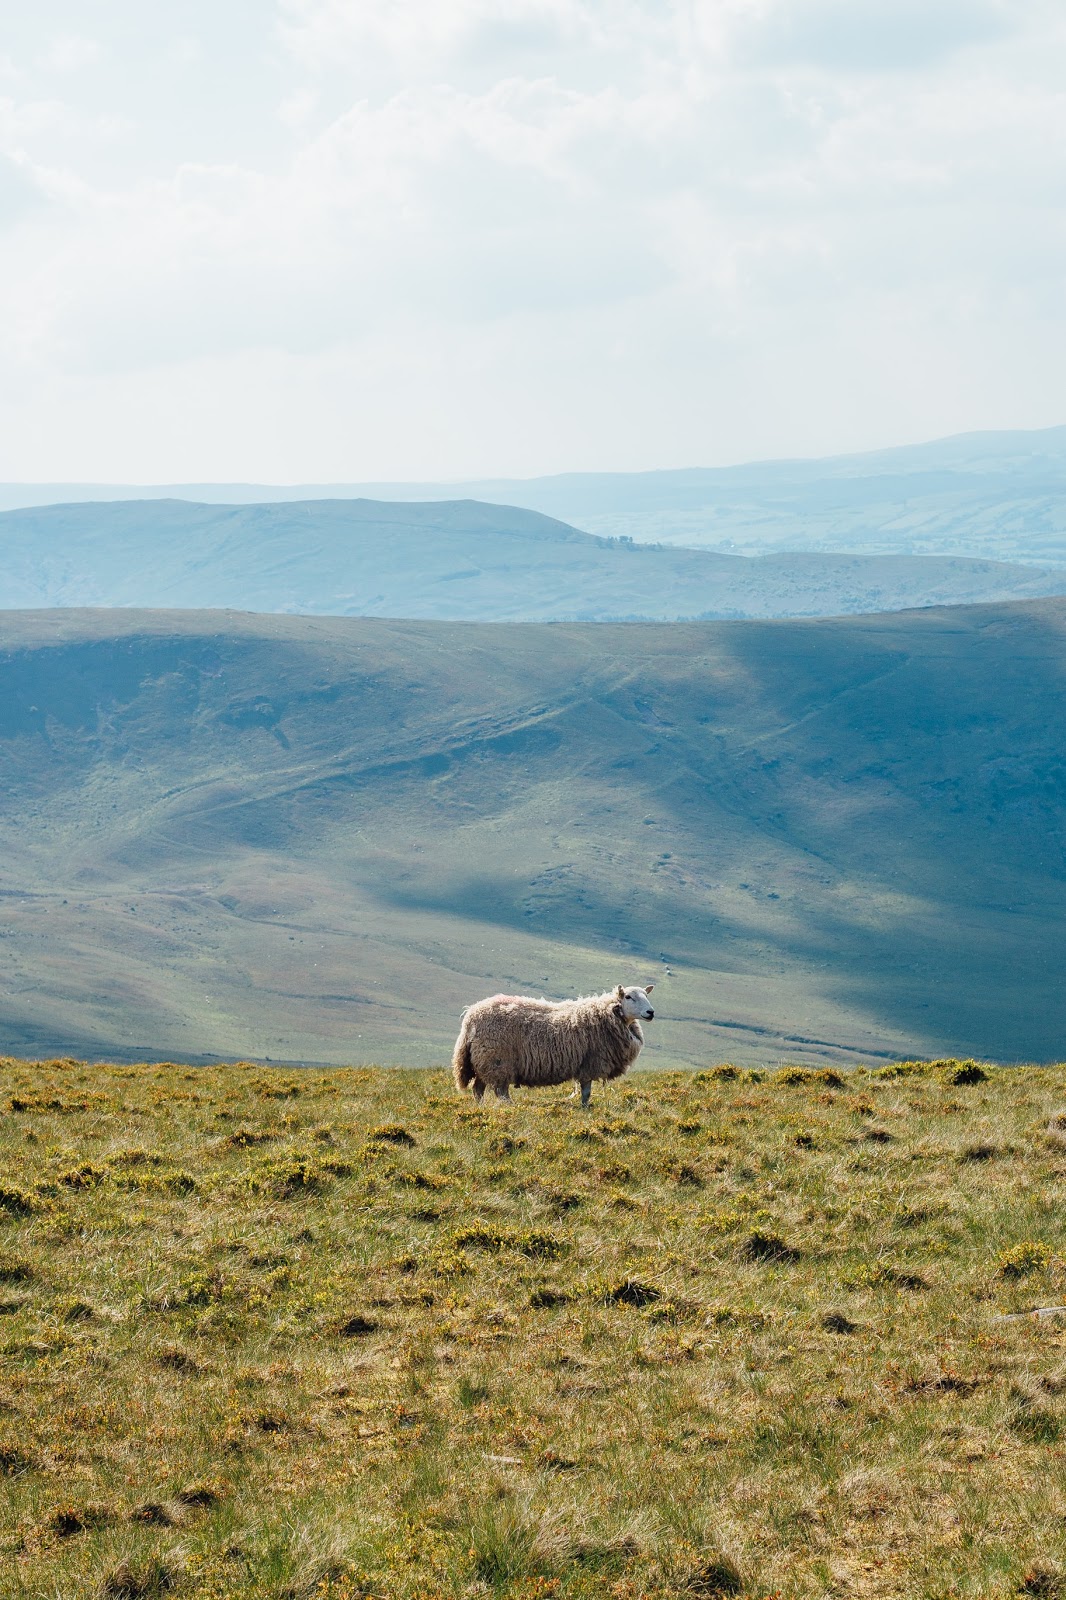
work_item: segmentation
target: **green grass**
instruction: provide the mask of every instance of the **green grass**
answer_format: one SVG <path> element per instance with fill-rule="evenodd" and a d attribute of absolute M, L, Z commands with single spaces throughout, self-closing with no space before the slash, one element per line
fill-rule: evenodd
<path fill-rule="evenodd" d="M 1066 990 L 1048 976 L 1066 910 L 1061 819 L 1066 812 L 1065 600 L 804 623 L 502 626 L 179 612 L 9 612 L 0 617 L 0 966 L 7 1051 L 111 1059 L 227 1059 L 438 1066 L 448 1060 L 463 1005 L 495 991 L 568 996 L 656 978 L 656 1010 L 644 1064 L 696 1068 L 708 1059 L 866 1063 L 906 1056 L 988 1055 L 1001 1060 L 1056 1060 L 1066 1031 Z"/>
<path fill-rule="evenodd" d="M 998 1314 L 1066 1301 L 1066 1068 L 960 1071 L 956 1062 L 897 1071 L 639 1074 L 600 1095 L 587 1116 L 561 1090 L 521 1096 L 513 1107 L 474 1108 L 440 1074 L 361 1069 L 272 1074 L 259 1068 L 109 1067 L 5 1061 L 0 1074 L 0 1594 L 13 1597 L 130 1596 L 570 1596 L 992 1596 L 1066 1594 L 1066 1354 L 1055 1322 L 1001 1321 Z"/>

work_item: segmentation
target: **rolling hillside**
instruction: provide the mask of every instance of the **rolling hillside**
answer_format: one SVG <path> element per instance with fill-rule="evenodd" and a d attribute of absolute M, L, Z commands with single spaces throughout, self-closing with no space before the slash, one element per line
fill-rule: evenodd
<path fill-rule="evenodd" d="M 0 618 L 0 1041 L 10 1053 L 434 1062 L 445 1059 L 463 1004 L 498 987 L 560 993 L 655 977 L 660 985 L 647 1063 L 971 1054 L 1005 1059 L 1062 1057 L 1066 1010 L 1055 957 L 1066 907 L 1065 601 L 1035 602 L 824 622 L 531 627 L 183 613 L 13 612 Z"/>
<path fill-rule="evenodd" d="M 1066 563 L 1066 428 L 970 433 L 922 444 L 813 460 L 763 461 L 721 468 L 634 472 L 579 472 L 522 480 L 496 478 L 449 483 L 371 483 L 285 487 L 244 484 L 181 485 L 159 488 L 108 485 L 0 484 L 0 507 L 27 507 L 61 502 L 173 497 L 214 502 L 285 501 L 359 496 L 394 501 L 452 500 L 462 497 L 529 508 L 596 533 L 678 545 L 763 553 L 769 551 L 855 552 L 863 554 L 961 556 L 1007 561 Z"/>
<path fill-rule="evenodd" d="M 591 531 L 683 545 L 760 553 L 768 551 L 851 551 L 865 554 L 960 555 L 1007 561 L 1056 562 L 1066 561 L 1066 426 L 1039 430 L 971 433 L 922 444 L 820 459 L 757 462 L 722 468 L 621 474 L 575 473 L 524 485 L 464 486 L 464 492 L 490 495 L 561 517 Z"/>
<path fill-rule="evenodd" d="M 763 558 L 607 541 L 532 511 L 471 501 L 400 503 L 365 500 L 210 506 L 175 500 L 51 506 L 0 514 L 3 571 L 0 575 L 0 608 L 90 605 L 237 609 L 318 615 L 361 615 L 480 621 L 610 620 L 834 615 L 1066 593 L 1066 570 L 950 558 L 793 553 Z"/>

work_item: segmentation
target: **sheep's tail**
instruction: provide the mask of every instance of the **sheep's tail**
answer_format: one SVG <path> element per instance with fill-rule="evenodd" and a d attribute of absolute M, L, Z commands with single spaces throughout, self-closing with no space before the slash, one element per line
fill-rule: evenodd
<path fill-rule="evenodd" d="M 476 1076 L 472 1063 L 470 1048 L 464 1027 L 459 1036 L 454 1050 L 452 1063 L 457 1092 L 464 1093 L 475 1080 Z"/>

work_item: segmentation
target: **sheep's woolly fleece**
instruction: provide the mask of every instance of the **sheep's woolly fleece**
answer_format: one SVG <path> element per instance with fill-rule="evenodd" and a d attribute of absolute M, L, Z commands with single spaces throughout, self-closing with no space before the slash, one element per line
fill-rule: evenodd
<path fill-rule="evenodd" d="M 644 1041 L 640 1023 L 654 1016 L 648 997 L 653 984 L 644 989 L 620 987 L 599 995 L 558 1002 L 519 996 L 496 995 L 473 1004 L 465 1013 L 453 1056 L 454 1077 L 460 1092 L 471 1087 L 479 1100 L 488 1087 L 505 1099 L 510 1088 L 555 1085 L 571 1080 L 581 1083 L 585 1100 L 592 1081 L 619 1078 L 638 1057 Z"/>

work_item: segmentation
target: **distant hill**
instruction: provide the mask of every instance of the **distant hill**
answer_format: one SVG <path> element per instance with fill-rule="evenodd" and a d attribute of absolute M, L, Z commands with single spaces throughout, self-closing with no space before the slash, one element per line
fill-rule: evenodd
<path fill-rule="evenodd" d="M 525 480 L 491 479 L 451 483 L 371 483 L 284 487 L 243 484 L 181 485 L 153 488 L 106 485 L 0 485 L 0 508 L 78 501 L 171 497 L 218 503 L 364 497 L 408 501 L 475 499 L 529 508 L 597 533 L 695 547 L 723 548 L 751 552 L 807 550 L 906 555 L 959 555 L 1006 561 L 1066 563 L 1066 426 L 1039 430 L 970 433 L 924 444 L 816 460 L 770 461 L 723 468 L 621 473 L 582 472 Z"/>
<path fill-rule="evenodd" d="M 0 617 L 0 1049 L 22 1053 L 432 1062 L 444 1060 L 465 1003 L 500 988 L 564 994 L 622 981 L 658 980 L 649 1064 L 961 1054 L 1048 1059 L 1064 1056 L 1066 1004 L 1058 962 L 1066 900 L 1066 601 L 1036 602 L 829 621 L 536 627 L 180 613 L 14 612 Z"/>
<path fill-rule="evenodd" d="M 512 621 L 713 618 L 833 615 L 1066 593 L 1066 568 L 1040 568 L 960 558 L 787 554 L 762 558 L 639 544 L 593 536 L 535 511 L 472 501 L 414 502 L 324 500 L 255 505 L 207 505 L 174 500 L 59 505 L 0 513 L 0 608 L 92 605 L 236 609 L 326 615 L 369 615 L 450 620 Z"/>

